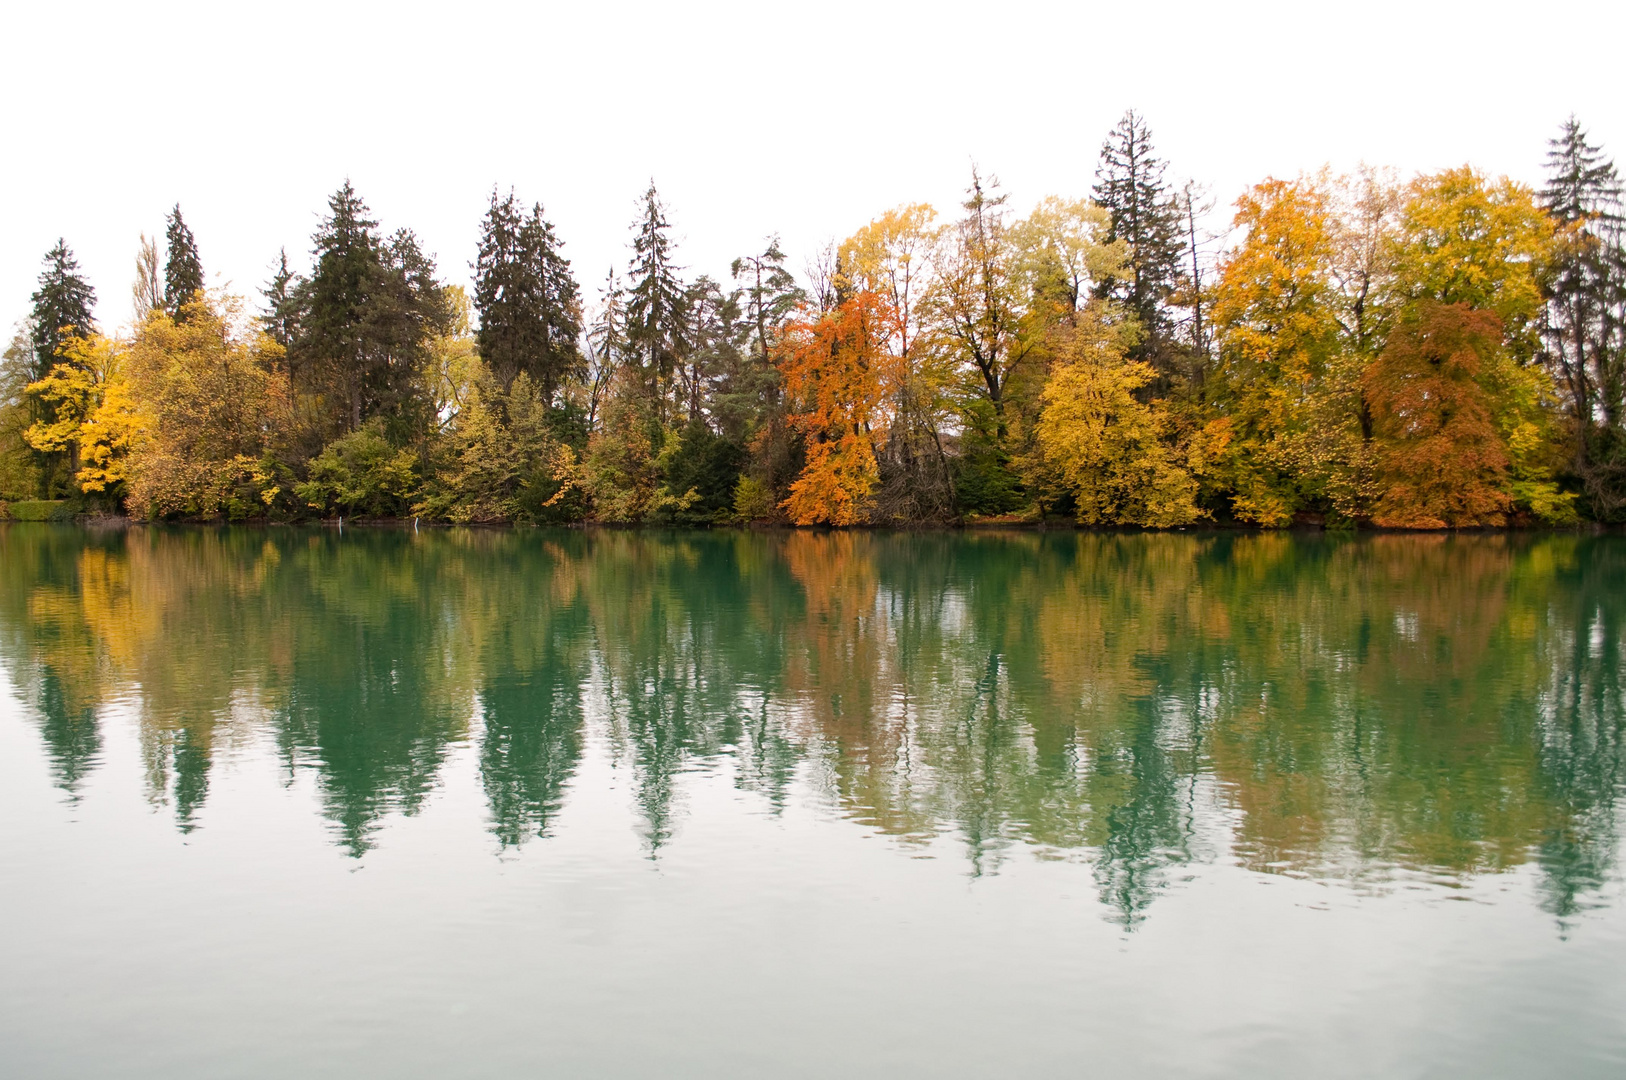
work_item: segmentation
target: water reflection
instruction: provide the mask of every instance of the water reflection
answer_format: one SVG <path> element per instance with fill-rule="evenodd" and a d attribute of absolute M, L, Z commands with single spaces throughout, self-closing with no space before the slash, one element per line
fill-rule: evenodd
<path fill-rule="evenodd" d="M 721 766 L 772 810 L 810 792 L 906 848 L 955 836 L 973 873 L 994 873 L 1015 846 L 1092 863 L 1103 902 L 1133 926 L 1182 863 L 1227 856 L 1257 870 L 1372 884 L 1400 868 L 1456 879 L 1536 861 L 1550 910 L 1564 918 L 1595 902 L 1619 844 L 1626 541 L 1604 537 L 955 535 L 366 532 L 135 529 L 120 533 L 15 525 L 0 530 L 0 658 L 36 717 L 55 781 L 71 796 L 96 766 L 112 706 L 134 706 L 152 799 L 171 805 L 179 828 L 193 828 L 222 755 L 238 740 L 273 738 L 288 772 L 313 771 L 337 843 L 360 856 L 390 813 L 412 814 L 437 784 L 453 748 L 473 743 L 497 846 L 516 847 L 548 836 L 591 739 L 602 738 L 631 780 L 647 850 L 656 857 L 682 828 L 686 773 Z"/>

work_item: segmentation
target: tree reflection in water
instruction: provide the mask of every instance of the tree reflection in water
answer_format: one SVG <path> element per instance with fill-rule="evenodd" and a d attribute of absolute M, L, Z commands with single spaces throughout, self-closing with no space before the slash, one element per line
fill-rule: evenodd
<path fill-rule="evenodd" d="M 590 742 L 600 737 L 632 779 L 646 847 L 653 857 L 680 832 L 687 772 L 722 768 L 774 810 L 813 797 L 910 850 L 956 836 L 973 874 L 994 873 L 1014 849 L 1089 861 L 1113 917 L 1133 927 L 1180 864 L 1223 857 L 1259 871 L 1370 883 L 1403 868 L 1456 879 L 1536 862 L 1550 911 L 1564 919 L 1595 902 L 1618 850 L 1626 542 L 1613 537 L 1007 534 L 272 531 L 134 528 L 121 533 L 16 525 L 0 529 L 0 658 L 39 726 L 56 784 L 73 795 L 97 765 L 111 708 L 129 704 L 138 718 L 149 791 L 188 830 L 198 821 L 221 750 L 240 740 L 272 738 L 289 773 L 314 772 L 335 839 L 355 856 L 369 849 L 389 814 L 412 814 L 436 786 L 455 747 L 474 744 L 496 844 L 510 848 L 548 836 Z"/>

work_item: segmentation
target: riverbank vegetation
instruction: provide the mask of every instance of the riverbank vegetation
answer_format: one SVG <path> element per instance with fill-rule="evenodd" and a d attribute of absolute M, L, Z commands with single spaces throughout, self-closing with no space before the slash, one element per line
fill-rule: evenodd
<path fill-rule="evenodd" d="M 717 276 L 684 274 L 665 206 L 652 183 L 640 202 L 627 266 L 585 290 L 542 207 L 495 188 L 480 228 L 472 291 L 445 284 L 410 230 L 384 231 L 348 181 L 331 198 L 304 271 L 283 253 L 256 303 L 208 289 L 197 242 L 176 206 L 163 243 L 140 238 L 129 330 L 104 334 L 94 318 L 95 294 L 63 241 L 48 252 L 30 317 L 7 349 L 0 389 L 0 499 L 53 499 L 144 518 L 223 520 L 409 516 L 450 522 L 899 524 L 1070 519 L 1086 525 L 1173 527 L 1206 521 L 1280 528 L 1298 522 L 1430 529 L 1626 520 L 1626 251 L 1617 171 L 1572 119 L 1552 141 L 1541 191 L 1466 166 L 1405 179 L 1378 169 L 1263 180 L 1236 199 L 1229 234 L 1209 239 L 1195 187 L 1173 183 L 1142 118 L 1129 113 L 1105 139 L 1091 190 L 1047 197 L 1022 215 L 991 176 L 972 171 L 964 203 L 947 214 L 923 203 L 889 209 L 794 274 L 776 236 Z"/>

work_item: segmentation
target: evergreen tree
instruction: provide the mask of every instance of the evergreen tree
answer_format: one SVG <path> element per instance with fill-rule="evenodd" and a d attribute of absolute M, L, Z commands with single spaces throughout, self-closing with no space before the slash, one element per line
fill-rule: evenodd
<path fill-rule="evenodd" d="M 260 317 L 261 324 L 267 335 L 286 348 L 292 343 L 298 333 L 299 291 L 303 281 L 290 270 L 285 247 L 279 251 L 279 261 L 271 279 L 262 289 L 265 305 Z"/>
<path fill-rule="evenodd" d="M 647 389 L 656 402 L 656 417 L 664 424 L 668 414 L 667 398 L 673 387 L 674 374 L 685 350 L 684 332 L 686 292 L 674 266 L 664 207 L 652 182 L 644 197 L 644 211 L 635 227 L 634 256 L 628 272 L 631 280 L 627 301 L 627 336 L 630 349 L 640 366 Z"/>
<path fill-rule="evenodd" d="M 1558 228 L 1558 243 L 1546 323 L 1547 353 L 1566 396 L 1575 432 L 1573 466 L 1585 484 L 1595 515 L 1610 521 L 1626 516 L 1626 325 L 1626 249 L 1623 244 L 1622 184 L 1613 162 L 1591 143 L 1573 116 L 1550 145 L 1544 203 Z"/>
<path fill-rule="evenodd" d="M 185 308 L 204 287 L 204 276 L 194 237 L 190 229 L 185 225 L 178 203 L 168 216 L 166 236 L 168 253 L 164 277 L 164 308 L 178 321 L 185 321 Z"/>
<path fill-rule="evenodd" d="M 551 224 L 544 218 L 541 204 L 534 205 L 528 217 L 523 216 L 512 192 L 502 199 L 493 191 L 475 265 L 475 306 L 480 315 L 478 342 L 482 358 L 505 389 L 523 372 L 540 388 L 544 400 L 551 402 L 559 385 L 568 377 L 579 373 L 583 365 L 578 342 L 581 330 L 579 289 Z"/>
<path fill-rule="evenodd" d="M 58 349 L 66 338 L 94 333 L 96 328 L 92 314 L 95 298 L 94 288 L 78 273 L 78 265 L 64 240 L 60 239 L 44 258 L 45 268 L 39 277 L 39 288 L 32 294 L 31 335 L 34 380 L 43 379 L 58 361 Z"/>
<path fill-rule="evenodd" d="M 329 200 L 330 213 L 314 237 L 315 268 L 311 279 L 297 290 L 298 333 L 289 350 L 296 388 L 325 402 L 327 437 L 344 430 L 355 431 L 374 416 L 394 423 L 397 438 L 428 420 L 421 414 L 428 399 L 422 388 L 427 338 L 447 326 L 451 314 L 443 291 L 434 278 L 434 266 L 408 230 L 401 230 L 386 242 L 380 236 L 366 206 L 348 181 Z"/>
<path fill-rule="evenodd" d="M 1096 294 L 1118 301 L 1139 320 L 1143 337 L 1131 350 L 1130 359 L 1148 361 L 1165 377 L 1173 367 L 1171 352 L 1172 328 L 1168 307 L 1181 275 L 1184 248 L 1183 209 L 1165 181 L 1166 163 L 1156 156 L 1145 119 L 1130 109 L 1103 142 L 1093 197 L 1111 215 L 1108 242 L 1124 240 L 1130 248 L 1124 274 L 1108 278 L 1099 285 Z"/>

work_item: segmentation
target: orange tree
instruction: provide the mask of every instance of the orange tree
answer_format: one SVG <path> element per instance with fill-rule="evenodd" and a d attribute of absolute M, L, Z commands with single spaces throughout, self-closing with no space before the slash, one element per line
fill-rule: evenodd
<path fill-rule="evenodd" d="M 884 344 L 895 317 L 882 295 L 865 290 L 844 297 L 829 311 L 816 314 L 806 309 L 787 324 L 777 359 L 791 408 L 790 423 L 805 438 L 806 463 L 782 506 L 796 524 L 852 525 L 867 521 L 871 497 L 878 479 L 877 446 L 884 443 L 890 419 L 883 406 L 893 382 L 895 359 Z"/>

